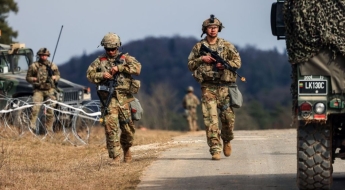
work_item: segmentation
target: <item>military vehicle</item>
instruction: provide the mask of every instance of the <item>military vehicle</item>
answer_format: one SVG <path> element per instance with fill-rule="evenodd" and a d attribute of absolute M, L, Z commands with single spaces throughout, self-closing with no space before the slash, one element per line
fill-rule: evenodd
<path fill-rule="evenodd" d="M 333 181 L 333 164 L 335 160 L 340 161 L 345 159 L 345 77 L 344 73 L 345 69 L 345 56 L 344 49 L 345 36 L 344 19 L 345 11 L 340 0 L 326 0 L 322 1 L 314 0 L 301 0 L 297 1 L 289 0 L 279 0 L 271 5 L 271 27 L 272 33 L 278 40 L 285 39 L 288 54 L 292 69 L 291 77 L 292 77 L 291 91 L 292 97 L 292 111 L 297 127 L 297 185 L 299 189 L 331 189 Z"/>
<path fill-rule="evenodd" d="M 7 109 L 13 109 L 26 103 L 32 102 L 33 88 L 31 84 L 26 81 L 26 74 L 29 66 L 33 63 L 34 53 L 32 49 L 25 47 L 25 44 L 15 43 L 10 45 L 0 44 L 0 110 Z M 82 105 L 83 103 L 91 100 L 90 88 L 72 82 L 62 78 L 58 81 L 57 96 L 57 100 L 62 103 L 76 107 Z M 29 117 L 30 113 L 23 113 L 24 110 L 20 110 L 10 114 L 13 119 L 11 124 L 18 126 L 29 126 Z M 56 118 L 54 126 L 59 122 L 67 123 L 72 119 L 72 115 L 66 114 L 54 114 L 60 118 Z M 42 122 L 43 111 L 41 111 L 38 119 Z"/>

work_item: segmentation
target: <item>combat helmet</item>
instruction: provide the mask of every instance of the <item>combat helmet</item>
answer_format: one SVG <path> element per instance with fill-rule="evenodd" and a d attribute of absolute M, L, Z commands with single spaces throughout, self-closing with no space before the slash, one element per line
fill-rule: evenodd
<path fill-rule="evenodd" d="M 113 33 L 110 33 L 110 32 L 104 36 L 101 42 L 101 45 L 105 47 L 106 48 L 117 48 L 121 46 L 121 43 L 120 38 L 117 34 Z"/>
<path fill-rule="evenodd" d="M 209 19 L 207 19 L 203 22 L 202 27 L 202 32 L 203 32 L 201 36 L 201 37 L 206 33 L 206 29 L 208 26 L 215 25 L 219 27 L 218 33 L 219 31 L 220 33 L 223 27 L 224 29 L 224 27 L 220 21 L 220 20 L 216 18 L 213 14 L 211 14 Z"/>
<path fill-rule="evenodd" d="M 40 55 L 47 55 L 49 58 L 50 54 L 50 51 L 46 48 L 40 48 L 37 53 L 38 57 Z"/>
<path fill-rule="evenodd" d="M 193 92 L 194 90 L 192 86 L 190 86 L 187 88 L 187 92 Z"/>

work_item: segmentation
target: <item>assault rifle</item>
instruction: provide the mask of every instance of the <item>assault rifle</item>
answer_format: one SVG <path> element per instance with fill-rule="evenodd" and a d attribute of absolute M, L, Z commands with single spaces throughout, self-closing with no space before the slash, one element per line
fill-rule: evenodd
<path fill-rule="evenodd" d="M 115 89 L 118 85 L 118 77 L 120 72 L 116 72 L 113 76 L 113 78 L 105 81 L 105 82 L 100 85 L 97 86 L 97 96 L 98 96 L 103 107 L 103 109 L 101 113 L 101 120 L 99 121 L 104 122 L 105 120 L 105 115 L 109 112 L 108 108 Z M 115 65 L 118 65 L 123 63 L 123 61 L 120 61 L 121 56 L 125 53 L 120 53 L 116 59 L 115 61 Z M 108 94 L 108 95 L 105 100 L 105 102 L 102 98 L 102 94 L 104 94 L 104 92 Z"/>
<path fill-rule="evenodd" d="M 201 44 L 200 52 L 202 55 L 206 55 L 207 53 L 211 54 L 209 55 L 216 60 L 214 64 L 221 63 L 224 68 L 229 70 L 236 74 L 240 77 L 241 81 L 245 82 L 246 81 L 245 77 L 243 77 L 237 73 L 237 68 L 232 67 L 229 63 L 219 56 L 218 52 L 217 51 L 213 51 L 207 47 L 203 44 Z"/>
<path fill-rule="evenodd" d="M 54 81 L 55 88 L 57 88 L 58 83 L 59 82 L 55 81 L 52 79 L 53 73 L 54 75 L 52 68 L 51 70 L 51 66 L 47 65 L 46 64 L 46 69 L 48 73 L 48 75 L 50 78 L 52 84 L 53 82 Z"/>

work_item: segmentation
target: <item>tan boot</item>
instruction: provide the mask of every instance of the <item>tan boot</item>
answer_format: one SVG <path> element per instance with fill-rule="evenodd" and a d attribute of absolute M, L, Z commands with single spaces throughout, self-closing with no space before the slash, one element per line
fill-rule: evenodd
<path fill-rule="evenodd" d="M 132 161 L 132 157 L 131 153 L 130 148 L 125 148 L 124 151 L 124 162 L 126 163 L 130 163 Z"/>
<path fill-rule="evenodd" d="M 111 165 L 119 166 L 120 164 L 121 155 L 119 155 L 114 158 L 113 159 Z"/>
<path fill-rule="evenodd" d="M 215 153 L 212 155 L 212 160 L 220 160 L 221 156 L 221 153 L 219 152 Z"/>
<path fill-rule="evenodd" d="M 225 141 L 223 141 L 223 152 L 226 157 L 229 157 L 231 154 L 231 149 L 232 151 L 231 145 L 229 140 L 229 142 Z"/>

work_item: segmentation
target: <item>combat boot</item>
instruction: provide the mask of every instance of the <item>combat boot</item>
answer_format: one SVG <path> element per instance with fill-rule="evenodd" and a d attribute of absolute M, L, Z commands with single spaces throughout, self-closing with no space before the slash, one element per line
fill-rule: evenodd
<path fill-rule="evenodd" d="M 131 153 L 130 148 L 126 148 L 122 151 L 124 151 L 124 162 L 126 163 L 130 163 L 132 161 L 132 157 Z"/>
<path fill-rule="evenodd" d="M 212 155 L 212 160 L 220 160 L 221 156 L 221 153 L 219 152 L 215 153 Z"/>
<path fill-rule="evenodd" d="M 119 166 L 120 164 L 121 155 L 116 156 L 115 159 L 114 157 L 112 162 L 111 165 Z"/>
<path fill-rule="evenodd" d="M 226 157 L 229 157 L 231 154 L 231 150 L 232 150 L 231 146 L 230 141 L 223 141 L 223 152 Z"/>

